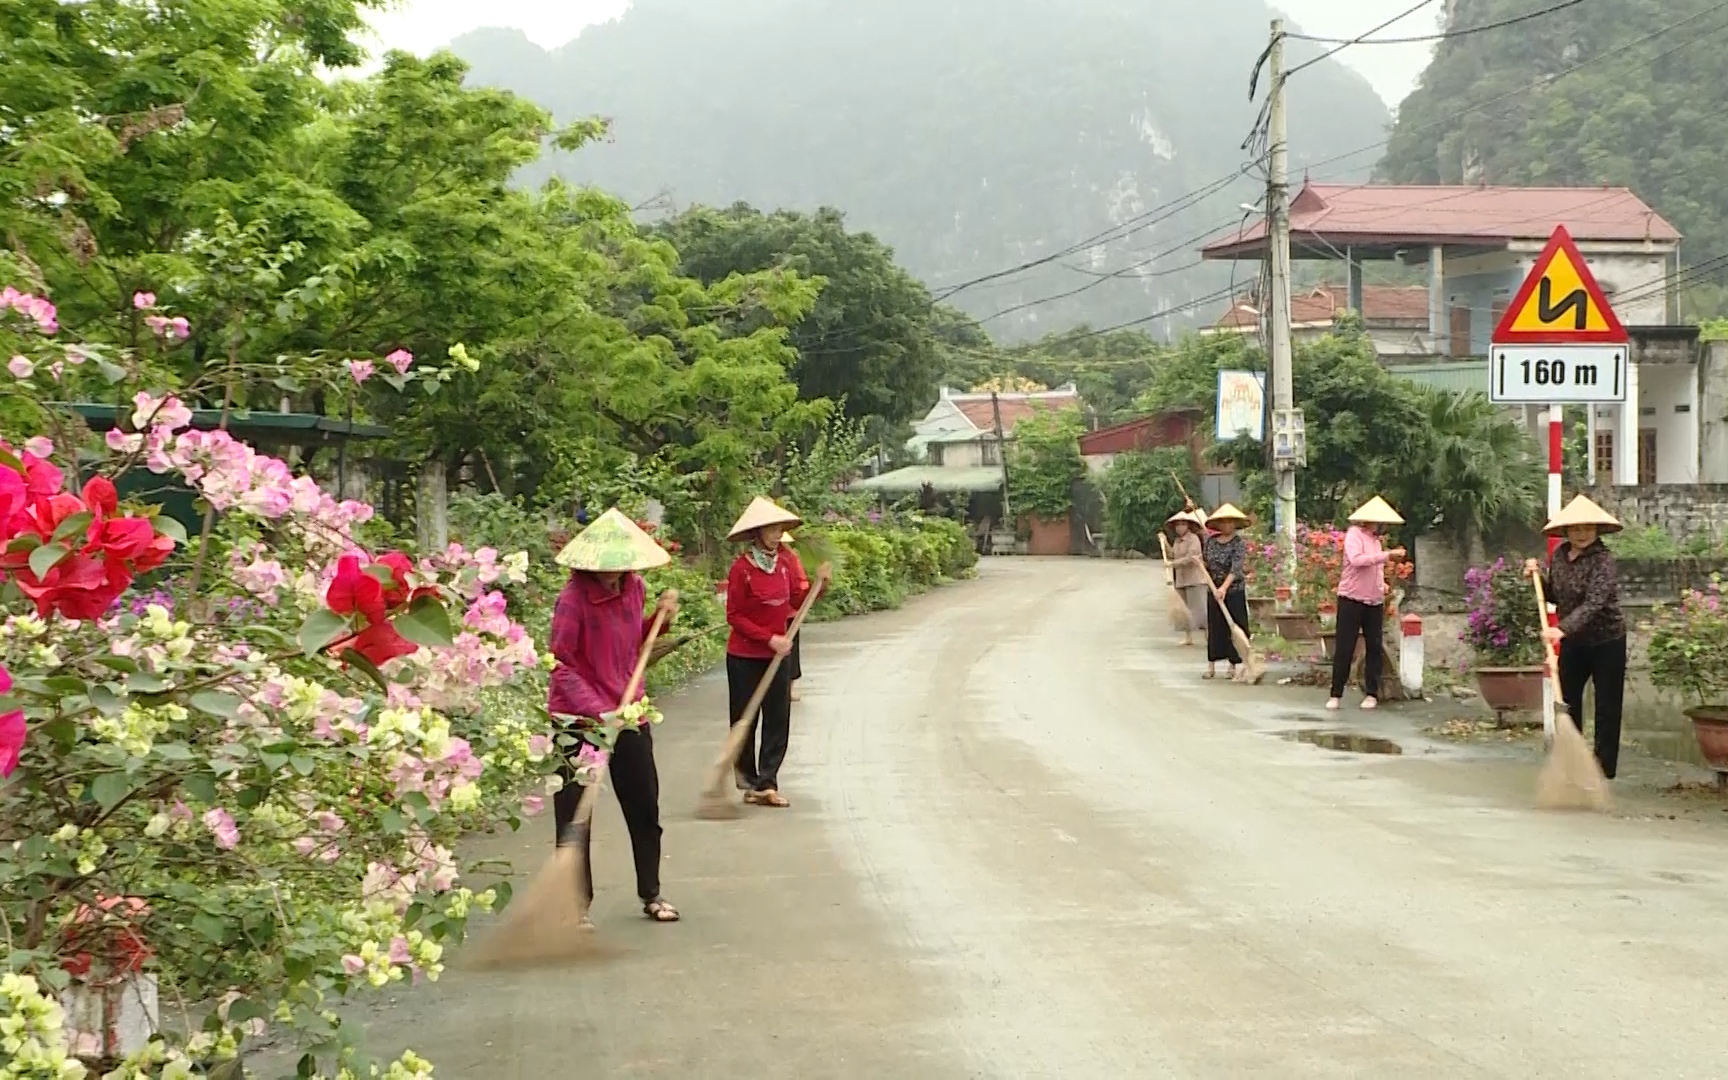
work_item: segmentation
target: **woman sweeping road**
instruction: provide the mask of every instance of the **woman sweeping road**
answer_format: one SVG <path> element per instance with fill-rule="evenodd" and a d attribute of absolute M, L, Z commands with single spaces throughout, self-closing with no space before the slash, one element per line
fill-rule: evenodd
<path fill-rule="evenodd" d="M 1377 696 L 1384 663 L 1384 619 L 1387 590 L 1385 568 L 1388 560 L 1404 558 L 1403 548 L 1383 550 L 1379 534 L 1383 528 L 1404 524 L 1404 519 L 1382 498 L 1376 495 L 1352 514 L 1344 543 L 1343 568 L 1337 592 L 1338 613 L 1330 695 L 1325 708 L 1339 710 L 1354 658 L 1359 634 L 1365 643 L 1364 699 L 1360 707 L 1368 711 L 1377 708 Z"/>
<path fill-rule="evenodd" d="M 1566 540 L 1550 557 L 1545 572 L 1534 559 L 1526 562 L 1526 572 L 1541 575 L 1546 597 L 1556 607 L 1560 625 L 1543 630 L 1548 640 L 1558 642 L 1558 675 L 1564 702 L 1581 735 L 1584 727 L 1583 695 L 1587 682 L 1595 685 L 1594 753 L 1606 779 L 1614 779 L 1617 770 L 1627 659 L 1626 621 L 1620 606 L 1617 562 L 1600 538 L 1602 534 L 1620 531 L 1622 524 L 1587 497 L 1579 495 L 1544 527 L 1547 535 Z"/>
<path fill-rule="evenodd" d="M 1188 624 L 1184 631 L 1184 646 L 1192 645 L 1194 631 L 1207 632 L 1207 597 L 1209 593 L 1201 536 L 1205 522 L 1204 514 L 1197 509 L 1191 511 L 1185 510 L 1172 515 L 1167 522 L 1173 535 L 1170 551 L 1173 586 L 1188 608 Z"/>
<path fill-rule="evenodd" d="M 1246 543 L 1236 530 L 1251 523 L 1249 517 L 1229 503 L 1207 516 L 1206 527 L 1217 532 L 1203 541 L 1203 563 L 1211 585 L 1208 591 L 1207 649 L 1208 666 L 1204 678 L 1215 678 L 1217 661 L 1229 661 L 1232 680 L 1239 677 L 1239 666 L 1245 661 L 1236 648 L 1225 612 L 1245 634 L 1250 632 L 1245 585 Z"/>
<path fill-rule="evenodd" d="M 556 664 L 551 675 L 548 708 L 554 719 L 570 729 L 591 728 L 610 722 L 631 679 L 635 662 L 647 636 L 646 585 L 640 573 L 668 564 L 670 556 L 623 514 L 612 508 L 570 541 L 555 560 L 572 572 L 557 600 L 550 633 L 550 648 Z M 658 806 L 658 777 L 650 728 L 644 724 L 619 731 L 609 759 L 609 775 L 631 838 L 639 896 L 645 915 L 658 922 L 677 922 L 680 913 L 660 896 L 661 831 Z M 589 827 L 574 821 L 582 791 L 568 759 L 559 771 L 565 782 L 554 798 L 557 846 L 581 846 L 581 865 L 588 868 Z M 662 593 L 657 603 L 669 623 L 677 611 L 677 592 Z M 590 902 L 593 896 L 591 870 L 580 884 Z"/>
<path fill-rule="evenodd" d="M 727 621 L 731 629 L 726 660 L 731 723 L 756 722 L 756 734 L 744 746 L 735 765 L 735 778 L 747 804 L 780 808 L 790 806 L 779 790 L 778 775 L 789 745 L 791 669 L 783 661 L 775 672 L 756 718 L 743 715 L 775 656 L 790 655 L 794 643 L 785 635 L 811 587 L 795 556 L 780 543 L 786 528 L 801 524 L 799 517 L 759 497 L 751 503 L 727 537 L 748 545 L 729 571 L 727 590 Z M 817 579 L 825 585 L 831 572 L 826 564 L 818 570 Z"/>

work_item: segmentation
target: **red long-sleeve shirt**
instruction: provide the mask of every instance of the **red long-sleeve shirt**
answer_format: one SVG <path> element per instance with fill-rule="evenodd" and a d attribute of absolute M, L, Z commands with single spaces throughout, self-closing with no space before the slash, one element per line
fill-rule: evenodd
<path fill-rule="evenodd" d="M 651 622 L 645 616 L 646 584 L 638 574 L 626 574 L 617 593 L 610 592 L 592 575 L 574 571 L 557 599 L 550 635 L 550 648 L 557 665 L 551 674 L 548 709 L 554 715 L 596 718 L 618 709 L 634 668 Z M 633 701 L 643 697 L 639 687 Z"/>
<path fill-rule="evenodd" d="M 745 658 L 768 659 L 774 655 L 769 639 L 785 634 L 809 591 L 810 584 L 800 562 L 792 552 L 781 546 L 774 570 L 767 572 L 760 570 L 747 555 L 740 556 L 730 569 L 727 584 L 727 620 L 731 630 L 727 648 L 729 654 Z"/>

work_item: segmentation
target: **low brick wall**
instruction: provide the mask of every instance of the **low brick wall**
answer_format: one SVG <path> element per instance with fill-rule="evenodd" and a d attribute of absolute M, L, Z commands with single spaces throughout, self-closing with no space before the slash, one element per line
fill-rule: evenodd
<path fill-rule="evenodd" d="M 1718 538 L 1728 535 L 1728 484 L 1664 484 L 1620 487 L 1600 484 L 1588 493 L 1591 498 L 1628 525 L 1657 526 L 1680 538 L 1703 534 Z"/>
<path fill-rule="evenodd" d="M 1628 607 L 1645 606 L 1656 603 L 1676 600 L 1685 589 L 1702 589 L 1709 584 L 1713 575 L 1728 575 L 1728 558 L 1682 558 L 1673 560 L 1642 560 L 1620 559 L 1618 565 L 1623 603 Z"/>

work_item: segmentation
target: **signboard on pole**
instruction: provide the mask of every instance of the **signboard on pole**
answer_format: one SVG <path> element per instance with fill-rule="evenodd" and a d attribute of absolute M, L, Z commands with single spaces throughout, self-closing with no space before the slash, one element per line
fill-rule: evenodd
<path fill-rule="evenodd" d="M 1219 371 L 1216 416 L 1216 438 L 1220 441 L 1229 441 L 1242 436 L 1258 441 L 1264 440 L 1264 407 L 1265 377 L 1263 373 L 1244 371 Z"/>
<path fill-rule="evenodd" d="M 1493 333 L 1490 350 L 1490 398 L 1497 402 L 1516 404 L 1622 403 L 1626 397 L 1630 339 L 1565 227 L 1558 226 Z"/>

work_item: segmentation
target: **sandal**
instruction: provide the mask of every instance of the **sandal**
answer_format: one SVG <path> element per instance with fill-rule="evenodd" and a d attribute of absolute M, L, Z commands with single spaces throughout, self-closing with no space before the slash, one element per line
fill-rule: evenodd
<path fill-rule="evenodd" d="M 644 915 L 652 921 L 663 923 L 679 922 L 681 917 L 677 909 L 659 897 L 644 902 L 643 909 Z"/>
<path fill-rule="evenodd" d="M 758 805 L 776 808 L 787 808 L 791 804 L 778 791 L 773 789 L 756 792 Z"/>

